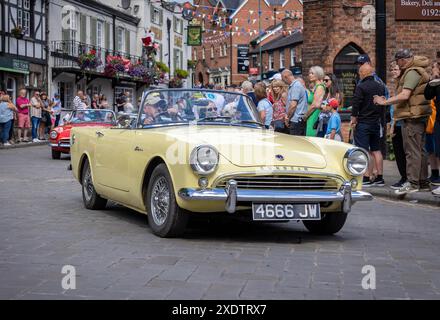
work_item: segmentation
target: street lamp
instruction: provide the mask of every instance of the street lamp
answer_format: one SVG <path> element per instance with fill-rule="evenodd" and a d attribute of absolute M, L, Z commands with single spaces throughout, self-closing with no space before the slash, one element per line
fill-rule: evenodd
<path fill-rule="evenodd" d="M 171 74 L 171 19 L 167 18 L 167 26 L 168 44 L 168 67 Z"/>

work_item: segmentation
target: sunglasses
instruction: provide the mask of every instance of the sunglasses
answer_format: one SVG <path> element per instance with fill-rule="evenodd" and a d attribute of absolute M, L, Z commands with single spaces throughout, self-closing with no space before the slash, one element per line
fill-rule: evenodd
<path fill-rule="evenodd" d="M 217 107 L 213 107 L 215 108 L 210 108 L 206 110 L 208 111 L 217 111 L 218 110 Z"/>
<path fill-rule="evenodd" d="M 326 82 L 330 82 L 332 80 L 330 79 L 325 79 L 322 81 Z"/>

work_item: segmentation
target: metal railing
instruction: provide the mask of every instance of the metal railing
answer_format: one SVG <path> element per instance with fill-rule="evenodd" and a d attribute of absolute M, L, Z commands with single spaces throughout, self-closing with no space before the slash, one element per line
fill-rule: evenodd
<path fill-rule="evenodd" d="M 135 64 L 141 61 L 141 57 L 118 51 L 104 48 L 94 45 L 84 43 L 72 40 L 59 40 L 55 41 L 51 41 L 51 47 L 50 45 L 51 55 L 54 60 L 54 68 L 74 68 L 81 69 L 77 61 L 78 57 L 82 54 L 90 52 L 91 50 L 95 50 L 97 56 L 101 59 L 101 64 L 97 68 L 92 70 L 99 73 L 103 73 L 106 63 L 106 59 L 109 55 L 114 56 L 119 56 L 125 59 L 129 59 L 132 64 Z"/>

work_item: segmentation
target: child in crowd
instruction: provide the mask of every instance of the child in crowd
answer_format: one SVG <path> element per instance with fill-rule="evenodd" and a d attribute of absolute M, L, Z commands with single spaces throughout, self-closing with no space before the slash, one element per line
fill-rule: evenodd
<path fill-rule="evenodd" d="M 342 141 L 341 126 L 341 119 L 339 114 L 337 110 L 339 106 L 339 104 L 337 100 L 333 98 L 329 99 L 328 103 L 325 108 L 326 108 L 326 111 L 331 112 L 331 116 L 328 123 L 327 130 L 325 137 L 327 139 L 339 141 Z"/>

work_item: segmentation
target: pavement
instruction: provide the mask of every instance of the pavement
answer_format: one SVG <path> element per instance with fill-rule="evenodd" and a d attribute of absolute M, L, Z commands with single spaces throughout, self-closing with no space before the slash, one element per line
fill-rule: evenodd
<path fill-rule="evenodd" d="M 294 222 L 279 224 L 253 224 L 227 220 L 194 220 L 183 237 L 175 239 L 164 239 L 154 236 L 148 226 L 146 216 L 110 202 L 106 210 L 91 211 L 84 208 L 79 184 L 66 169 L 69 162 L 65 156 L 60 160 L 52 160 L 48 146 L 37 146 L 32 148 L 0 150 L 0 281 L 0 299 L 202 299 L 217 300 L 234 299 L 283 300 L 308 299 L 440 299 L 440 234 L 438 230 L 440 215 L 437 207 L 380 199 L 355 205 L 342 231 L 334 236 L 319 237 L 309 234 L 300 223 Z M 365 288 L 361 285 L 367 271 L 370 276 L 375 275 L 375 288 Z M 65 287 L 67 272 L 74 280 L 75 288 Z"/>
<path fill-rule="evenodd" d="M 384 178 L 386 185 L 385 187 L 370 187 L 365 189 L 365 191 L 372 193 L 374 196 L 386 198 L 397 201 L 407 201 L 413 203 L 420 203 L 440 207 L 440 197 L 433 196 L 432 192 L 424 191 L 426 192 L 420 192 L 409 194 L 402 196 L 396 195 L 393 190 L 389 186 L 399 181 L 401 177 L 398 171 L 395 161 L 384 160 Z"/>
<path fill-rule="evenodd" d="M 24 148 L 36 146 L 46 145 L 50 142 L 46 141 L 42 141 L 40 142 L 30 142 L 16 143 L 9 146 L 0 145 L 0 149 L 7 149 Z"/>

